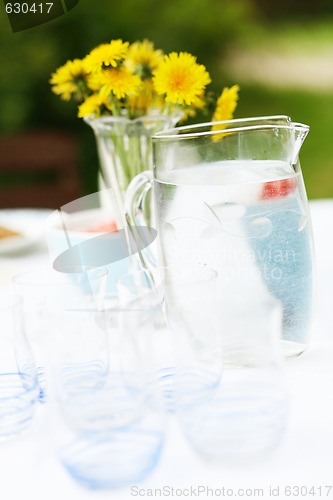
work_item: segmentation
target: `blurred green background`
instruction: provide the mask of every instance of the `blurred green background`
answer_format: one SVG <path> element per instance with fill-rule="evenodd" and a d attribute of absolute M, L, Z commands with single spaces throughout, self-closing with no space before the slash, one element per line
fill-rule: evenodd
<path fill-rule="evenodd" d="M 333 1 L 325 0 L 170 0 L 163 2 L 152 0 L 80 0 L 79 4 L 66 15 L 44 25 L 13 34 L 6 15 L 4 5 L 0 5 L 0 66 L 1 70 L 0 89 L 0 131 L 2 135 L 33 129 L 50 128 L 73 131 L 79 143 L 79 166 L 85 193 L 96 191 L 98 161 L 92 131 L 76 115 L 75 104 L 64 102 L 51 93 L 48 81 L 51 73 L 68 59 L 85 56 L 94 46 L 118 37 L 131 42 L 145 38 L 153 40 L 156 47 L 166 51 L 188 51 L 197 56 L 200 63 L 205 64 L 213 79 L 212 89 L 218 94 L 223 86 L 238 83 L 241 87 L 240 99 L 235 117 L 283 114 L 291 116 L 293 120 L 310 124 L 311 131 L 301 152 L 301 162 L 309 198 L 333 197 Z"/>

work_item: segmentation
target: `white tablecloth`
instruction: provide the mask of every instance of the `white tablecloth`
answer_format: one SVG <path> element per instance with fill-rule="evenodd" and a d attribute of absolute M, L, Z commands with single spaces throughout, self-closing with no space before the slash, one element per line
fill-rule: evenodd
<path fill-rule="evenodd" d="M 333 199 L 310 202 L 314 230 L 317 270 L 317 312 L 314 323 L 312 347 L 302 357 L 286 362 L 286 372 L 291 398 L 291 412 L 287 433 L 283 442 L 273 455 L 261 460 L 243 464 L 213 464 L 205 463 L 193 453 L 184 440 L 174 420 L 170 419 L 169 430 L 161 460 L 154 473 L 141 484 L 115 491 L 93 492 L 84 489 L 75 483 L 57 461 L 48 445 L 46 425 L 42 406 L 30 433 L 0 446 L 0 500 L 82 500 L 148 498 L 234 498 L 238 497 L 257 498 L 333 498 L 333 288 Z M 21 255 L 0 257 L 0 290 L 8 291 L 11 276 L 21 271 L 32 269 L 49 263 L 47 248 L 41 245 Z"/>

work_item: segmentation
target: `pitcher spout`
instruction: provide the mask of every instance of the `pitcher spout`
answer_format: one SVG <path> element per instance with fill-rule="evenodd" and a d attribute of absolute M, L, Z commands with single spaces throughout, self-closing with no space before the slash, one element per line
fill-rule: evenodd
<path fill-rule="evenodd" d="M 294 132 L 294 139 L 292 155 L 292 164 L 295 165 L 298 161 L 299 154 L 302 146 L 307 135 L 310 129 L 311 128 L 307 125 L 301 123 L 295 122 L 294 121 L 292 125 Z"/>

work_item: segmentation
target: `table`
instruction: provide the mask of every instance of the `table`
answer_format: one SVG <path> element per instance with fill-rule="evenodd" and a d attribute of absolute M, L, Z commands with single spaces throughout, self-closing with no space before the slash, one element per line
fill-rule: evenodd
<path fill-rule="evenodd" d="M 315 239 L 317 274 L 317 310 L 314 323 L 312 346 L 302 357 L 286 362 L 286 374 L 291 400 L 291 413 L 287 432 L 284 441 L 274 454 L 257 461 L 241 464 L 212 464 L 204 462 L 192 452 L 183 438 L 175 421 L 171 419 L 165 448 L 158 466 L 153 474 L 143 483 L 116 491 L 92 492 L 84 489 L 75 483 L 57 461 L 48 445 L 48 433 L 44 415 L 44 408 L 40 406 L 34 425 L 29 433 L 14 440 L 0 445 L 0 500 L 90 500 L 146 498 L 234 498 L 238 497 L 255 498 L 333 498 L 333 295 L 332 291 L 333 275 L 333 236 L 332 232 L 333 200 L 315 200 L 310 203 Z M 18 272 L 49 264 L 48 252 L 44 243 L 20 256 L 0 256 L 0 292 L 8 291 L 11 276 Z"/>

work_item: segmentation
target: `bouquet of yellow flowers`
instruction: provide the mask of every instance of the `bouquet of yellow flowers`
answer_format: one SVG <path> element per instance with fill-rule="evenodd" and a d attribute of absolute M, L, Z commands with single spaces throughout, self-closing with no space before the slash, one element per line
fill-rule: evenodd
<path fill-rule="evenodd" d="M 212 81 L 204 65 L 198 64 L 194 56 L 186 52 L 164 54 L 160 49 L 155 49 L 153 43 L 147 40 L 130 44 L 119 39 L 95 47 L 85 58 L 68 61 L 53 73 L 50 81 L 53 92 L 59 95 L 65 100 L 73 98 L 79 103 L 78 116 L 82 118 L 108 115 L 117 116 L 124 116 L 131 119 L 156 113 L 170 115 L 180 111 L 185 116 L 193 116 L 198 109 L 204 109 L 207 102 L 206 87 Z M 235 85 L 230 88 L 224 88 L 221 95 L 218 99 L 212 121 L 231 119 L 237 104 L 239 87 Z"/>
<path fill-rule="evenodd" d="M 82 59 L 76 59 L 68 61 L 51 75 L 51 82 L 53 92 L 65 100 L 75 99 L 78 104 L 78 116 L 93 128 L 101 164 L 100 187 L 112 187 L 120 210 L 124 212 L 125 193 L 129 184 L 136 175 L 152 168 L 151 136 L 158 131 L 176 125 L 179 120 L 192 116 L 199 110 L 205 110 L 210 99 L 205 87 L 212 81 L 204 65 L 198 64 L 194 56 L 186 52 L 165 54 L 160 50 L 155 48 L 152 42 L 148 40 L 132 43 L 116 39 L 98 46 Z M 230 88 L 224 88 L 216 104 L 216 108 L 212 118 L 215 121 L 231 119 L 237 104 L 239 87 L 235 85 Z M 218 122 L 214 128 L 224 128 Z"/>

